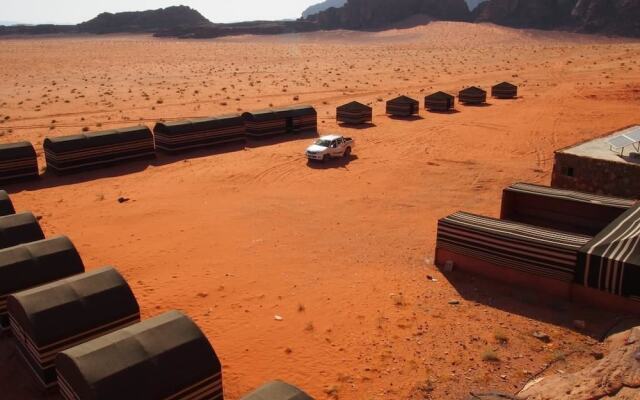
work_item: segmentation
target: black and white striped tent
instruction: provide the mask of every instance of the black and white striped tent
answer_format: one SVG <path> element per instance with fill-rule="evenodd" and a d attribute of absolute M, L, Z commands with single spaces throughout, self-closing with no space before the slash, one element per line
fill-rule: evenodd
<path fill-rule="evenodd" d="M 47 167 L 57 172 L 67 172 L 87 169 L 93 167 L 108 165 L 128 160 L 155 156 L 154 136 L 147 126 L 136 126 L 134 127 L 117 129 L 106 131 L 52 138 L 46 138 L 43 145 L 46 159 Z"/>
<path fill-rule="evenodd" d="M 112 266 L 77 275 L 10 295 L 7 301 L 11 329 L 21 354 L 27 362 L 40 382 L 45 388 L 57 385 L 54 358 L 62 351 L 140 321 L 139 307 L 134 295 L 124 278 Z"/>
<path fill-rule="evenodd" d="M 516 98 L 518 94 L 518 87 L 515 85 L 508 82 L 503 82 L 493 86 L 491 92 L 493 97 L 500 99 L 509 99 Z"/>
<path fill-rule="evenodd" d="M 341 123 L 354 125 L 363 124 L 373 121 L 373 114 L 372 107 L 369 106 L 356 101 L 351 102 L 338 107 L 337 108 L 337 121 Z"/>
<path fill-rule="evenodd" d="M 416 100 L 409 97 L 403 95 L 386 102 L 386 113 L 393 116 L 404 117 L 409 117 L 419 113 L 419 102 Z"/>
<path fill-rule="evenodd" d="M 66 237 L 60 236 L 0 250 L 0 329 L 8 329 L 8 318 L 6 304 L 8 295 L 84 272 L 84 266 L 81 258 L 71 241 Z"/>
<path fill-rule="evenodd" d="M 15 209 L 12 202 L 11 198 L 5 190 L 0 190 L 0 216 L 4 216 L 8 215 L 15 214 Z"/>
<path fill-rule="evenodd" d="M 246 141 L 244 119 L 238 114 L 207 118 L 189 120 L 157 123 L 154 128 L 155 139 L 157 148 L 169 152 L 180 151 L 194 148 L 211 146 L 219 144 L 235 142 L 242 142 Z"/>
<path fill-rule="evenodd" d="M 487 98 L 487 94 L 485 90 L 474 86 L 463 89 L 460 91 L 458 97 L 460 102 L 466 104 L 477 105 L 485 103 Z"/>
<path fill-rule="evenodd" d="M 246 134 L 251 137 L 256 138 L 269 137 L 284 134 L 292 133 L 317 132 L 317 112 L 312 106 L 306 105 L 299 106 L 295 106 L 269 109 L 246 112 L 242 114 L 245 124 Z"/>
<path fill-rule="evenodd" d="M 313 400 L 313 398 L 300 389 L 283 381 L 273 381 L 267 383 L 251 393 L 241 398 L 241 400 Z"/>
<path fill-rule="evenodd" d="M 2 249 L 44 239 L 45 236 L 36 217 L 31 212 L 25 212 L 23 213 L 13 214 L 0 217 L 0 249 Z"/>
<path fill-rule="evenodd" d="M 444 112 L 449 111 L 453 109 L 455 104 L 455 97 L 447 93 L 440 91 L 432 94 L 425 97 L 425 108 L 430 111 Z"/>
<path fill-rule="evenodd" d="M 475 267 L 479 259 L 485 265 L 491 265 L 569 284 L 574 280 L 578 251 L 591 240 L 590 236 L 574 234 L 539 227 L 460 212 L 442 219 L 438 222 L 436 263 L 443 266 L 453 254 L 462 256 L 469 265 L 459 265 L 462 269 Z M 448 254 L 437 253 L 442 249 Z M 569 285 L 566 286 L 568 296 Z M 493 271 L 487 275 L 494 275 Z"/>
<path fill-rule="evenodd" d="M 584 246 L 580 249 L 576 274 L 576 283 L 584 286 L 611 294 L 639 301 L 638 306 L 640 311 L 640 205 L 636 205 L 628 210 L 603 230 Z"/>
<path fill-rule="evenodd" d="M 223 395 L 221 363 L 210 343 L 193 321 L 180 312 L 172 311 L 101 337 L 62 352 L 55 359 L 61 393 L 66 400 L 167 400 L 223 400 Z"/>
<path fill-rule="evenodd" d="M 633 206 L 635 202 L 631 200 L 592 194 L 525 183 L 516 183 L 504 189 L 502 198 L 501 219 L 503 219 L 565 231 L 593 236 L 601 231 L 628 209 Z"/>
<path fill-rule="evenodd" d="M 39 176 L 37 157 L 34 147 L 30 142 L 22 141 L 23 142 L 8 143 L 0 144 L 0 181 L 10 181 L 33 178 Z"/>

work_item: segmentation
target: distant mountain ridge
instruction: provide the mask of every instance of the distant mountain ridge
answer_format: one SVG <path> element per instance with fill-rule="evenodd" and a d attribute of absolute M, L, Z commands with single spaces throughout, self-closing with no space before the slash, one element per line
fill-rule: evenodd
<path fill-rule="evenodd" d="M 344 6 L 347 2 L 347 0 L 326 0 L 321 3 L 316 4 L 309 7 L 302 13 L 302 18 L 306 18 L 310 16 L 326 10 L 332 7 L 337 8 Z"/>
<path fill-rule="evenodd" d="M 102 13 L 93 19 L 77 25 L 79 31 L 99 34 L 123 32 L 154 32 L 164 29 L 170 29 L 185 26 L 193 27 L 196 26 L 211 25 L 211 22 L 197 11 L 187 6 L 174 6 L 168 8 L 138 12 L 106 13 Z"/>

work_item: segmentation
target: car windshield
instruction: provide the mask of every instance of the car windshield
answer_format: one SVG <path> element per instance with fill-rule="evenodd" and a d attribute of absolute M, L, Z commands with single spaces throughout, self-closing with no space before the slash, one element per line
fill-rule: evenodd
<path fill-rule="evenodd" d="M 322 139 L 318 139 L 315 143 L 315 145 L 326 147 L 330 147 L 331 143 L 331 141 L 330 140 Z"/>

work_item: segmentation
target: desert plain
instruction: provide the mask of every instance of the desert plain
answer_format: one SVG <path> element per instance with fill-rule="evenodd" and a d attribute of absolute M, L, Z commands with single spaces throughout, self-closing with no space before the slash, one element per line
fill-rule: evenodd
<path fill-rule="evenodd" d="M 437 219 L 459 210 L 498 217 L 502 188 L 517 181 L 549 184 L 554 150 L 640 121 L 640 41 L 449 22 L 438 22 L 416 28 L 371 32 L 338 31 L 263 37 L 246 36 L 209 40 L 158 39 L 148 36 L 5 37 L 0 43 L 0 142 L 28 140 L 35 144 L 44 177 L 37 181 L 7 186 L 17 208 L 38 214 L 47 235 L 67 234 L 75 243 L 89 269 L 112 264 L 127 278 L 138 299 L 144 319 L 175 308 L 188 313 L 205 332 L 222 361 L 225 397 L 234 400 L 268 380 L 282 379 L 299 386 L 318 399 L 455 399 L 491 389 L 514 393 L 537 374 L 563 373 L 581 368 L 602 350 L 598 340 L 619 316 L 562 302 L 541 302 L 536 294 L 458 273 L 442 274 L 433 264 Z M 308 135 L 249 142 L 246 148 L 228 147 L 200 150 L 60 177 L 44 171 L 43 138 L 169 120 L 216 115 L 291 104 L 311 104 L 318 110 L 319 134 L 339 133 L 356 139 L 354 157 L 325 164 L 307 164 L 303 150 L 314 138 Z M 490 100 L 486 107 L 457 106 L 454 114 L 420 113 L 420 118 L 402 120 L 386 117 L 383 102 L 401 94 L 419 99 L 439 89 L 455 94 L 466 85 L 486 88 L 505 79 L 521 86 L 516 100 Z M 42 394 L 6 338 L 0 339 L 0 397 L 6 400 L 57 399 L 56 394 Z M 357 130 L 336 124 L 335 107 L 353 99 L 374 106 L 374 124 Z M 535 330 L 548 334 L 552 342 L 545 344 L 531 335 Z"/>

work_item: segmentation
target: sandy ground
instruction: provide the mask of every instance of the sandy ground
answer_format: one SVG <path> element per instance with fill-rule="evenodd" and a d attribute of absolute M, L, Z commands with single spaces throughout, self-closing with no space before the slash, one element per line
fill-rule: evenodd
<path fill-rule="evenodd" d="M 38 182 L 7 187 L 18 208 L 39 214 L 47 235 L 68 234 L 76 244 L 89 268 L 115 264 L 128 279 L 147 318 L 171 309 L 185 310 L 208 335 L 223 363 L 226 397 L 233 400 L 265 381 L 278 378 L 294 383 L 318 398 L 363 399 L 458 399 L 472 391 L 492 389 L 514 392 L 552 360 L 551 372 L 574 370 L 590 359 L 598 337 L 617 316 L 556 302 L 550 307 L 539 306 L 535 295 L 455 273 L 445 277 L 433 266 L 436 220 L 458 209 L 497 216 L 502 188 L 516 181 L 549 183 L 554 149 L 639 121 L 640 91 L 640 42 L 556 33 L 518 31 L 487 25 L 436 23 L 423 27 L 374 33 L 333 32 L 273 37 L 246 37 L 201 41 L 160 40 L 147 37 L 92 37 L 1 40 L 0 50 L 0 141 L 32 140 L 40 153 L 42 138 L 79 132 L 84 127 L 95 130 L 168 119 L 211 115 L 292 103 L 312 103 L 319 111 L 321 134 L 336 132 L 354 137 L 358 146 L 351 160 L 309 166 L 302 154 L 311 137 L 252 143 L 247 148 L 200 151 L 66 177 L 47 176 Z M 457 106 L 456 114 L 432 114 L 422 111 L 419 120 L 395 120 L 384 116 L 384 101 L 403 93 L 420 99 L 436 89 L 456 92 L 465 85 L 489 86 L 505 79 L 520 84 L 521 98 L 511 101 L 492 100 L 486 107 Z M 0 341 L 0 391 L 4 400 L 43 399 L 6 339 Z M 365 129 L 349 129 L 335 124 L 335 107 L 353 99 L 374 105 L 375 125 Z M 538 329 L 552 336 L 547 346 L 530 335 Z M 584 330 L 572 328 L 575 319 L 588 321 Z M 500 361 L 482 361 L 493 352 Z M 119 205 L 119 196 L 132 199 Z"/>

